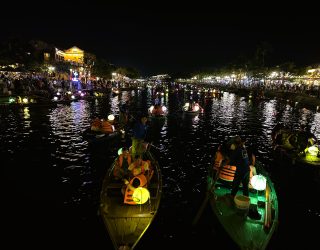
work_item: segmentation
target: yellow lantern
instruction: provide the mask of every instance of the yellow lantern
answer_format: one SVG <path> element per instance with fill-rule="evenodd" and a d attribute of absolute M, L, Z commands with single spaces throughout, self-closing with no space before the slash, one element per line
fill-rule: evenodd
<path fill-rule="evenodd" d="M 314 145 L 308 148 L 307 149 L 308 153 L 313 156 L 317 156 L 318 154 L 319 149 L 318 148 L 316 145 Z"/>
<path fill-rule="evenodd" d="M 133 201 L 138 204 L 143 204 L 148 201 L 149 197 L 150 199 L 150 194 L 147 188 L 141 187 L 139 187 L 135 189 L 132 196 Z"/>

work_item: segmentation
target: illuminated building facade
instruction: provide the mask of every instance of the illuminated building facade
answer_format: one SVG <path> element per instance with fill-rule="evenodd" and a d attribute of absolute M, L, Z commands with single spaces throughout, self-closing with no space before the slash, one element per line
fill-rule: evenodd
<path fill-rule="evenodd" d="M 78 66 L 83 65 L 84 61 L 84 51 L 75 46 L 71 48 L 64 51 L 60 50 L 56 48 L 55 55 L 55 59 L 58 61 L 65 61 L 69 62 L 73 64 L 74 63 L 80 65 Z"/>

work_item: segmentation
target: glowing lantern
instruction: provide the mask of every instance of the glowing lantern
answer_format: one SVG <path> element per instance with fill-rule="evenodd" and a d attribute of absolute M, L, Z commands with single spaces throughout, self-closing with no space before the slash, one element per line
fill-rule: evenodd
<path fill-rule="evenodd" d="M 266 189 L 266 178 L 262 175 L 258 174 L 260 175 L 254 175 L 251 179 L 251 183 L 252 187 L 256 190 L 261 191 Z"/>
<path fill-rule="evenodd" d="M 110 114 L 112 115 L 108 115 L 108 119 L 109 121 L 113 121 L 115 119 L 114 115 Z"/>
<path fill-rule="evenodd" d="M 28 99 L 27 98 L 23 98 L 22 102 L 23 100 L 23 103 L 28 103 Z"/>
<path fill-rule="evenodd" d="M 167 108 L 164 106 L 162 106 L 162 111 L 165 112 L 167 111 Z"/>
<path fill-rule="evenodd" d="M 149 197 L 150 199 L 150 194 L 148 190 L 148 189 L 141 187 L 139 187 L 135 189 L 132 196 L 133 201 L 138 204 L 143 204 L 148 201 Z"/>
<path fill-rule="evenodd" d="M 53 101 L 56 101 L 58 100 L 58 97 L 56 96 L 55 95 L 53 99 L 55 100 Z"/>
<path fill-rule="evenodd" d="M 118 155 L 120 155 L 122 154 L 122 148 L 121 148 L 117 151 Z"/>
<path fill-rule="evenodd" d="M 152 113 L 152 111 L 154 108 L 154 106 L 152 106 L 149 108 L 149 112 Z"/>
<path fill-rule="evenodd" d="M 317 156 L 319 151 L 318 147 L 315 145 L 312 146 L 308 148 L 307 149 L 308 154 L 310 154 L 312 156 Z"/>

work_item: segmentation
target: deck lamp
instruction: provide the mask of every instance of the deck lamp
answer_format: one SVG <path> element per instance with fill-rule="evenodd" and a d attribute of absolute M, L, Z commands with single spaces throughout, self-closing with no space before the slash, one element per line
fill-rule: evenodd
<path fill-rule="evenodd" d="M 262 191 L 266 189 L 266 179 L 263 175 L 259 174 L 260 175 L 254 175 L 251 179 L 251 184 L 254 189 L 258 191 Z"/>
<path fill-rule="evenodd" d="M 113 121 L 115 119 L 114 115 L 110 114 L 109 116 L 108 114 L 108 119 L 109 121 Z"/>
<path fill-rule="evenodd" d="M 122 149 L 124 148 L 119 148 L 117 152 L 118 155 L 121 155 L 122 153 Z"/>
<path fill-rule="evenodd" d="M 260 175 L 256 175 L 252 176 L 251 180 L 251 184 L 253 188 L 257 191 L 257 206 L 259 203 L 259 191 L 262 191 L 266 189 L 266 179 L 263 175 L 259 174 Z"/>
<path fill-rule="evenodd" d="M 318 147 L 315 145 L 308 147 L 306 151 L 307 151 L 309 155 L 313 156 L 317 156 L 319 151 Z"/>
<path fill-rule="evenodd" d="M 149 197 L 150 199 L 150 194 L 147 188 L 141 187 L 139 187 L 135 189 L 132 196 L 133 201 L 138 204 L 143 204 L 148 201 Z"/>
<path fill-rule="evenodd" d="M 153 104 L 149 109 L 149 111 L 151 114 L 154 108 Z"/>

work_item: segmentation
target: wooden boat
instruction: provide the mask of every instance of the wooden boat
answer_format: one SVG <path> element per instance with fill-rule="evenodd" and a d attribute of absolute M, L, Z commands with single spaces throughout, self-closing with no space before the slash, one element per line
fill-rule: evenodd
<path fill-rule="evenodd" d="M 282 127 L 275 127 L 272 133 L 272 139 L 274 152 L 274 156 L 279 159 L 286 160 L 290 160 L 293 164 L 298 163 L 306 164 L 316 166 L 320 166 L 320 147 L 318 142 L 316 138 L 313 134 L 302 131 L 295 131 L 288 128 Z"/>
<path fill-rule="evenodd" d="M 231 238 L 238 245 L 240 249 L 257 249 L 262 250 L 266 248 L 271 238 L 277 227 L 278 221 L 278 202 L 277 195 L 272 182 L 268 174 L 263 168 L 261 164 L 256 163 L 255 168 L 256 166 L 257 177 L 263 176 L 265 181 L 265 190 L 258 191 L 250 187 L 249 198 L 245 196 L 241 195 L 241 187 L 233 200 L 231 194 L 231 185 L 232 181 L 227 182 L 220 178 L 221 169 L 218 171 L 209 171 L 207 191 L 208 191 L 210 205 L 215 215 L 220 223 Z M 225 166 L 226 169 L 231 166 Z"/>
<path fill-rule="evenodd" d="M 162 110 L 158 112 L 153 109 L 157 108 L 156 105 L 155 106 L 151 106 L 148 110 L 149 116 L 150 119 L 154 121 L 164 121 L 168 113 L 167 108 L 165 106 L 161 105 L 159 105 L 159 109 L 161 109 Z"/>
<path fill-rule="evenodd" d="M 183 106 L 182 110 L 184 114 L 192 114 L 190 115 L 194 114 L 196 115 L 200 113 L 201 112 L 203 112 L 203 107 L 202 109 L 198 103 L 197 103 L 190 105 L 192 104 L 187 103 Z"/>
<path fill-rule="evenodd" d="M 44 97 L 38 96 L 33 96 L 35 95 L 31 96 L 25 96 L 22 98 L 19 96 L 2 97 L 1 100 L 1 106 L 6 107 L 14 108 L 29 107 L 54 107 L 57 105 L 50 100 L 50 99 Z"/>
<path fill-rule="evenodd" d="M 154 172 L 150 181 L 147 187 L 150 193 L 150 197 L 146 203 L 134 205 L 123 204 L 124 199 L 120 189 L 123 187 L 123 182 L 115 180 L 113 176 L 113 171 L 117 158 L 109 169 L 104 179 L 100 199 L 100 213 L 106 227 L 115 249 L 117 250 L 122 249 L 130 250 L 134 249 L 154 219 L 158 210 L 160 202 L 162 190 L 162 179 L 159 164 L 148 149 L 145 153 L 146 158 L 151 161 L 151 166 Z"/>
<path fill-rule="evenodd" d="M 83 133 L 83 137 L 90 143 L 99 143 L 108 142 L 113 139 L 118 138 L 120 138 L 122 133 L 121 132 L 120 130 L 116 130 L 115 132 L 107 134 L 107 133 L 96 132 L 91 130 L 91 128 L 87 128 Z"/>

